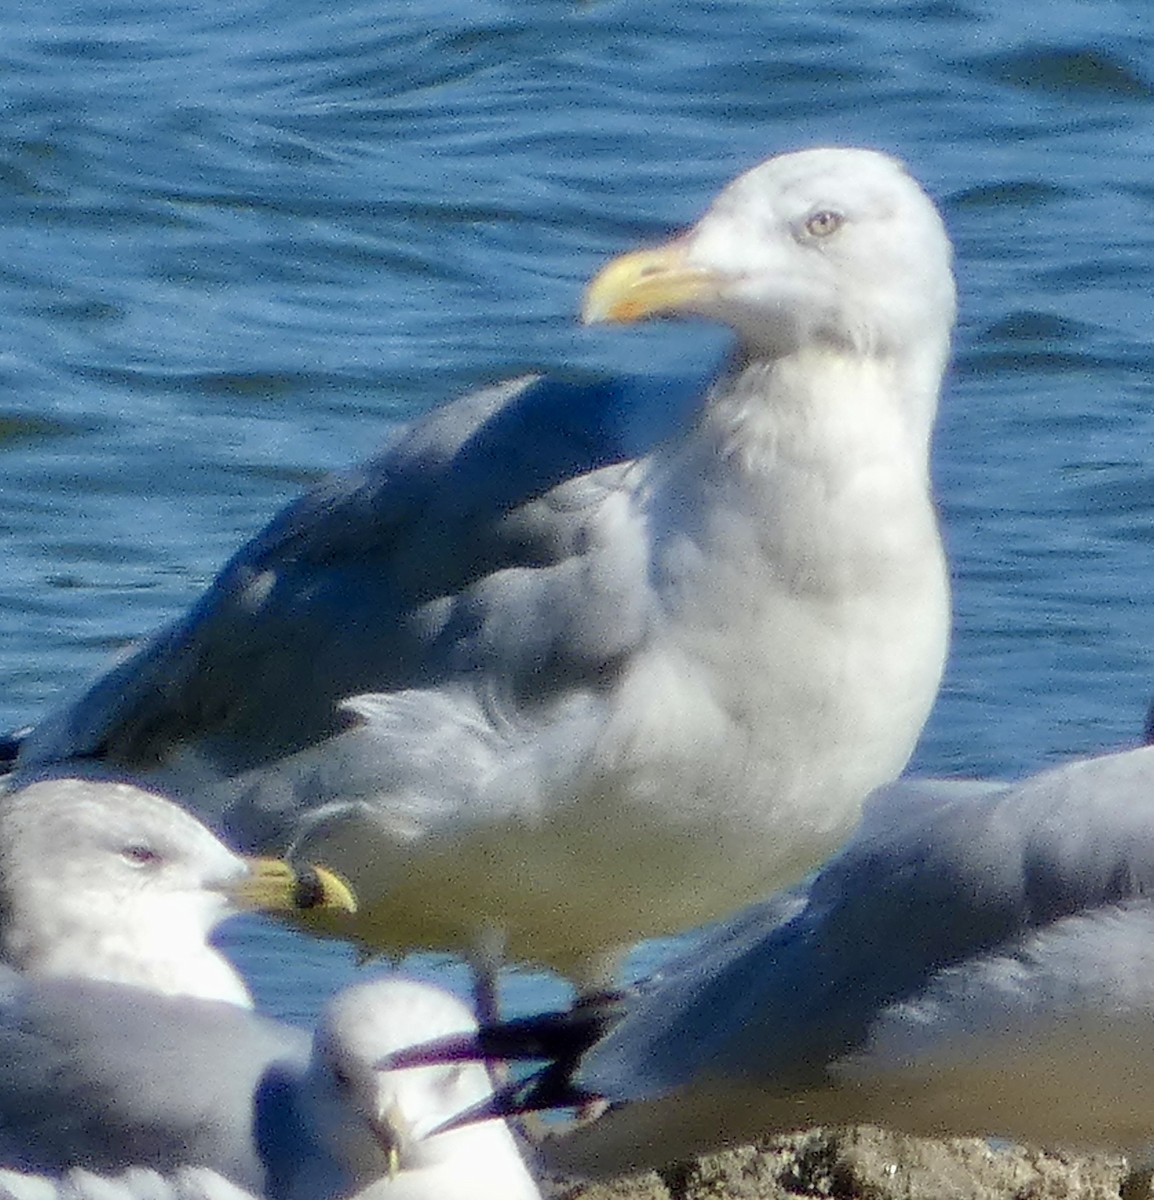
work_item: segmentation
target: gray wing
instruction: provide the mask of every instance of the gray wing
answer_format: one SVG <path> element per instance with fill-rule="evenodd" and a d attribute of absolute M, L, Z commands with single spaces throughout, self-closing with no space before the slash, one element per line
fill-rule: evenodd
<path fill-rule="evenodd" d="M 337 705 L 360 693 L 436 688 L 481 666 L 489 671 L 500 701 L 511 705 L 605 682 L 647 627 L 644 533 L 631 509 L 627 480 L 633 456 L 686 419 L 700 395 L 699 385 L 682 381 L 590 383 L 529 379 L 471 394 L 431 414 L 390 449 L 352 472 L 331 476 L 287 509 L 234 557 L 193 610 L 103 677 L 75 704 L 41 723 L 24 742 L 22 766 L 89 756 L 136 770 L 149 770 L 183 740 L 194 742 L 226 777 L 303 749 L 354 723 Z"/>
<path fill-rule="evenodd" d="M 0 1169 L 0 1200 L 259 1200 L 254 1194 L 241 1189 L 214 1172 L 199 1168 L 186 1168 L 169 1177 L 150 1169 L 134 1167 L 112 1175 L 104 1175 L 81 1168 L 75 1168 L 60 1176 Z"/>
<path fill-rule="evenodd" d="M 135 1168 L 110 1176 L 78 1168 L 70 1171 L 44 1200 L 259 1200 L 254 1194 L 239 1188 L 223 1177 L 205 1168 L 184 1168 L 169 1177 L 150 1169 Z"/>
<path fill-rule="evenodd" d="M 673 963 L 584 1062 L 576 1078 L 582 1088 L 616 1101 L 652 1098 L 684 1084 L 710 1077 L 754 1080 L 783 1089 L 822 1084 L 827 1066 L 864 1045 L 873 1023 L 886 1008 L 918 993 L 941 971 L 1009 947 L 1069 916 L 1109 909 L 1154 893 L 1154 749 L 1146 748 L 1068 765 L 1013 787 L 900 784 L 876 794 L 857 837 L 810 882 L 802 906 L 772 904 L 760 929 L 755 908 L 708 937 L 681 961 Z"/>
<path fill-rule="evenodd" d="M 272 1068 L 302 1063 L 308 1052 L 308 1038 L 235 1006 L 161 996 L 135 989 L 79 980 L 31 980 L 6 973 L 0 998 L 0 1161 L 5 1167 L 57 1176 L 76 1165 L 106 1175 L 138 1165 L 166 1175 L 189 1163 L 208 1167 L 251 1191 L 264 1192 L 265 1169 L 254 1129 L 264 1080 Z"/>

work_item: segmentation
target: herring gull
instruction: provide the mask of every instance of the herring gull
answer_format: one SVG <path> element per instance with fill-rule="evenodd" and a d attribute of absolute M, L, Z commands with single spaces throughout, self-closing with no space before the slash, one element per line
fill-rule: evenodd
<path fill-rule="evenodd" d="M 871 150 L 818 148 L 774 157 L 728 184 L 695 227 L 663 246 L 615 259 L 589 285 L 586 321 L 702 317 L 732 328 L 736 347 L 723 373 L 686 406 L 654 379 L 587 384 L 531 377 L 472 393 L 430 414 L 375 459 L 319 483 L 239 551 L 190 611 L 24 736 L 16 771 L 76 760 L 168 790 L 244 849 L 293 850 L 349 877 L 361 903 L 352 931 L 382 948 L 462 948 L 482 930 L 503 930 L 509 955 L 573 971 L 604 949 L 700 924 L 800 877 L 845 840 L 870 790 L 896 777 L 908 759 L 938 689 L 948 634 L 948 582 L 929 481 L 929 445 L 955 309 L 950 244 L 935 206 L 897 160 Z"/>
<path fill-rule="evenodd" d="M 656 1166 L 702 1151 L 814 1125 L 876 1124 L 921 1136 L 992 1135 L 1054 1147 L 1117 1149 L 1140 1159 L 1149 1153 L 1154 1102 L 1154 747 L 1066 764 L 1015 785 L 907 781 L 872 796 L 857 835 L 809 883 L 730 918 L 631 994 L 559 1014 L 484 1030 L 480 1036 L 397 1057 L 398 1063 L 443 1061 L 470 1055 L 550 1058 L 553 1064 L 480 1110 L 503 1113 L 602 1099 L 612 1107 L 604 1117 L 544 1147 L 550 1166 L 596 1176 Z"/>

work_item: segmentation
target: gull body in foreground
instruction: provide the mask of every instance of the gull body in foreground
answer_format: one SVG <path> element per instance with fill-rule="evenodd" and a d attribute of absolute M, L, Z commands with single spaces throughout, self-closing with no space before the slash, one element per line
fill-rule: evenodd
<path fill-rule="evenodd" d="M 1118 1149 L 1141 1158 L 1154 1145 L 1154 747 L 1069 764 L 1014 785 L 908 781 L 872 796 L 857 836 L 804 886 L 752 907 L 706 934 L 699 944 L 629 996 L 572 1012 L 483 1030 L 479 1039 L 415 1053 L 410 1061 L 434 1061 L 475 1054 L 554 1058 L 552 1065 L 483 1110 L 505 1113 L 601 1098 L 612 1106 L 604 1117 L 543 1148 L 551 1167 L 582 1174 L 614 1174 L 686 1158 L 697 1152 L 815 1125 L 875 1124 L 918 1135 L 991 1135 L 1051 1146 Z"/>
<path fill-rule="evenodd" d="M 134 1165 L 172 1173 L 185 1166 L 207 1166 L 251 1189 L 263 1190 L 266 1166 L 253 1132 L 254 1111 L 269 1098 L 261 1088 L 271 1062 L 308 1059 L 308 1036 L 254 1015 L 245 983 L 207 939 L 214 926 L 241 907 L 287 910 L 301 904 L 352 904 L 347 888 L 326 872 L 267 861 L 245 862 L 176 804 L 125 784 L 53 777 L 6 794 L 0 800 L 0 1026 L 0 1167 L 41 1176 L 44 1187 L 74 1168 L 110 1173 Z"/>
<path fill-rule="evenodd" d="M 699 924 L 799 877 L 838 846 L 856 822 L 864 796 L 904 767 L 937 692 L 948 635 L 948 585 L 929 480 L 929 445 L 955 309 L 949 243 L 935 207 L 899 162 L 872 150 L 816 149 L 774 157 L 727 185 L 697 225 L 665 246 L 616 259 L 589 286 L 587 321 L 699 316 L 731 326 L 737 346 L 723 373 L 689 406 L 672 404 L 664 384 L 520 380 L 466 396 L 429 415 L 381 455 L 314 488 L 241 549 L 191 611 L 25 736 L 16 770 L 76 759 L 165 788 L 246 849 L 287 848 L 347 875 L 361 901 L 355 931 L 382 947 L 459 947 L 483 929 L 503 930 L 510 954 L 570 970 L 602 949 Z"/>
<path fill-rule="evenodd" d="M 348 987 L 326 1006 L 309 1049 L 305 1035 L 225 1004 L 180 1010 L 186 1023 L 160 1030 L 177 1038 L 167 1056 L 158 1055 L 159 1039 L 137 1034 L 135 1045 L 144 1062 L 115 1060 L 134 1049 L 131 1035 L 78 1044 L 79 1064 L 56 1061 L 51 1045 L 44 1072 L 56 1069 L 73 1081 L 96 1062 L 102 1064 L 101 1087 L 114 1076 L 145 1089 L 132 1112 L 136 1125 L 127 1126 L 124 1091 L 113 1106 L 103 1102 L 90 1120 L 104 1122 L 102 1150 L 120 1136 L 119 1158 L 92 1148 L 55 1163 L 29 1162 L 33 1115 L 18 1115 L 25 1155 L 19 1170 L 0 1171 L 0 1194 L 26 1200 L 241 1200 L 248 1195 L 276 1200 L 541 1200 L 509 1130 L 499 1121 L 438 1134 L 437 1127 L 492 1095 L 488 1072 L 478 1063 L 378 1071 L 380 1058 L 430 1038 L 476 1031 L 473 1015 L 459 1000 L 430 985 L 388 976 Z M 199 1102 L 204 1129 L 184 1125 L 185 1145 L 160 1142 L 166 1112 L 176 1102 L 189 1117 Z M 28 1090 L 11 1095 L 12 1065 L 0 1069 L 0 1117 L 9 1104 L 28 1103 Z M 91 1086 L 68 1097 L 73 1103 L 105 1100 L 112 1092 L 94 1090 Z M 100 987 L 79 991 L 76 1004 L 102 1004 Z M 144 1005 L 130 1014 L 137 1025 L 162 1009 Z M 246 1105 L 241 1085 L 244 1070 L 252 1077 Z M 173 1073 L 167 1081 L 146 1076 L 161 1069 Z M 81 1026 L 90 1036 L 102 1032 L 97 1022 Z M 160 1097 L 163 1106 L 148 1120 L 149 1107 Z M 215 1090 L 206 1084 L 209 1073 L 218 1076 Z M 64 1099 L 56 1083 L 52 1102 Z"/>

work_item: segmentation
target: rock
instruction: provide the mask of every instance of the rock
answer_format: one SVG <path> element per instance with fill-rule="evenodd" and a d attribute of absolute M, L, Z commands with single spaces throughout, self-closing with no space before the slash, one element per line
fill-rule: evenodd
<path fill-rule="evenodd" d="M 756 1145 L 710 1155 L 630 1178 L 592 1185 L 552 1180 L 547 1193 L 552 1200 L 796 1200 L 797 1196 L 839 1200 L 1093 1200 L 1118 1200 L 1123 1181 L 1129 1179 L 1127 1200 L 1145 1200 L 1149 1179 L 1137 1173 L 1128 1178 L 1125 1159 L 1118 1155 L 1048 1152 L 974 1139 L 933 1140 L 909 1137 L 869 1127 L 846 1130 L 818 1129 L 766 1140 Z"/>

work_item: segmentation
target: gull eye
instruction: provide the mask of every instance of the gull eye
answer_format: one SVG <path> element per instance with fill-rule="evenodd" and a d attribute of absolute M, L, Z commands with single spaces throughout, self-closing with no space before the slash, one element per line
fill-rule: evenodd
<path fill-rule="evenodd" d="M 161 856 L 155 849 L 145 844 L 131 844 L 124 847 L 121 852 L 122 858 L 130 865 L 134 867 L 143 867 L 153 865 L 160 861 Z"/>
<path fill-rule="evenodd" d="M 466 1079 L 468 1066 L 473 1064 L 454 1064 L 447 1067 L 437 1081 L 436 1086 L 443 1095 L 450 1096 L 459 1088 Z"/>
<path fill-rule="evenodd" d="M 810 215 L 805 222 L 806 233 L 815 238 L 825 238 L 836 232 L 844 222 L 844 218 L 842 214 L 833 210 L 819 210 Z"/>

